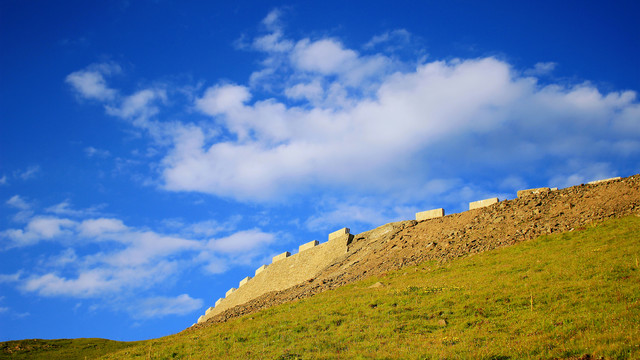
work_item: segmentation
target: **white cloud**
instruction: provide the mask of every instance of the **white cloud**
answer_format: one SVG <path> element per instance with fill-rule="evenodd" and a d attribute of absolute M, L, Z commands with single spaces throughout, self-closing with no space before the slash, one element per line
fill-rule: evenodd
<path fill-rule="evenodd" d="M 124 225 L 122 221 L 118 219 L 108 218 L 99 218 L 97 219 L 88 219 L 79 224 L 78 229 L 80 235 L 88 237 L 99 237 L 107 235 L 117 235 L 129 229 Z"/>
<path fill-rule="evenodd" d="M 126 119 L 138 118 L 147 119 L 157 114 L 159 110 L 155 103 L 157 101 L 166 101 L 167 97 L 165 89 L 144 89 L 124 98 L 122 102 L 115 106 L 109 105 L 105 108 L 108 114 Z"/>
<path fill-rule="evenodd" d="M 21 272 L 16 272 L 18 273 L 10 274 L 0 274 L 0 284 L 5 283 L 10 283 L 17 282 L 20 280 L 21 276 Z"/>
<path fill-rule="evenodd" d="M 105 158 L 110 156 L 111 155 L 109 151 L 107 150 L 100 149 L 90 146 L 84 149 L 85 153 L 89 158 L 96 157 Z"/>
<path fill-rule="evenodd" d="M 76 252 L 73 248 L 67 248 L 62 252 L 58 255 L 51 258 L 48 263 L 55 267 L 64 267 L 70 264 L 76 263 L 79 259 L 79 258 Z"/>
<path fill-rule="evenodd" d="M 186 233 L 202 236 L 212 236 L 222 232 L 230 232 L 236 229 L 238 223 L 242 217 L 238 215 L 231 217 L 222 223 L 218 221 L 214 220 L 210 220 L 199 222 L 193 224 L 187 225 L 183 227 Z"/>
<path fill-rule="evenodd" d="M 203 97 L 196 101 L 196 106 L 205 113 L 213 116 L 228 113 L 233 113 L 243 109 L 245 101 L 248 101 L 251 95 L 246 87 L 228 84 L 212 87 L 207 89 Z"/>
<path fill-rule="evenodd" d="M 532 168 L 545 169 L 534 175 L 550 180 L 560 173 L 566 173 L 569 162 L 578 161 L 588 164 L 610 162 L 613 156 L 620 163 L 640 153 L 640 107 L 635 91 L 601 93 L 593 84 L 541 84 L 536 77 L 546 75 L 558 66 L 553 62 L 540 62 L 528 70 L 513 69 L 511 64 L 492 57 L 416 63 L 400 61 L 377 50 L 379 46 L 401 45 L 411 39 L 411 34 L 402 28 L 374 37 L 358 51 L 334 37 L 292 39 L 285 34 L 280 9 L 268 13 L 262 23 L 264 32 L 247 43 L 247 47 L 265 56 L 246 84 L 219 83 L 209 87 L 194 100 L 195 108 L 210 117 L 209 121 L 194 123 L 147 121 L 150 116 L 163 117 L 161 103 L 169 102 L 169 86 L 144 89 L 121 99 L 103 95 L 109 115 L 134 119 L 132 125 L 148 130 L 163 157 L 159 169 L 162 186 L 169 191 L 195 191 L 248 202 L 276 201 L 296 194 L 337 189 L 371 195 L 398 193 L 392 189 L 418 188 L 436 178 L 477 179 L 489 167 L 494 177 L 529 177 Z M 76 73 L 106 75 L 118 70 L 114 64 L 93 65 Z M 110 93 L 103 76 L 92 82 L 95 93 Z"/>
<path fill-rule="evenodd" d="M 93 207 L 86 209 L 77 210 L 72 208 L 72 206 L 69 200 L 65 200 L 65 201 L 45 209 L 46 212 L 51 213 L 58 215 L 77 217 L 88 216 L 95 216 L 98 212 L 98 207 Z"/>
<path fill-rule="evenodd" d="M 265 56 L 246 84 L 221 82 L 205 89 L 193 102 L 196 109 L 210 117 L 209 121 L 194 123 L 147 121 L 150 116 L 163 117 L 161 103 L 170 103 L 168 86 L 141 90 L 121 100 L 105 100 L 108 113 L 117 117 L 134 118 L 133 125 L 148 130 L 163 158 L 158 168 L 162 185 L 166 190 L 200 192 L 247 202 L 283 201 L 289 196 L 336 190 L 372 196 L 402 194 L 404 201 L 411 202 L 404 189 L 423 190 L 423 185 L 438 179 L 455 179 L 461 188 L 482 180 L 481 176 L 518 179 L 531 178 L 531 168 L 545 169 L 534 175 L 550 181 L 559 176 L 576 178 L 581 172 L 568 170 L 571 161 L 592 165 L 617 159 L 619 163 L 640 153 L 640 106 L 634 91 L 603 93 L 591 84 L 541 84 L 537 78 L 553 71 L 557 64 L 543 61 L 528 70 L 513 69 L 511 64 L 492 57 L 416 63 L 402 62 L 375 49 L 406 43 L 412 35 L 404 29 L 390 31 L 373 38 L 358 51 L 348 47 L 339 39 L 330 37 L 292 39 L 285 34 L 280 10 L 273 10 L 263 21 L 265 32 L 248 42 L 248 47 Z M 523 182 L 502 183 L 504 189 Z M 450 195 L 431 193 L 443 201 Z M 86 71 L 103 72 L 90 67 Z M 325 209 L 328 214 L 337 209 Z"/>
<path fill-rule="evenodd" d="M 323 39 L 312 42 L 308 39 L 303 39 L 297 43 L 291 55 L 295 66 L 304 71 L 318 72 L 327 75 L 345 71 L 347 68 L 351 68 L 353 63 L 357 62 L 358 54 L 354 51 L 349 49 L 345 49 L 341 43 L 332 39 Z"/>
<path fill-rule="evenodd" d="M 204 303 L 202 299 L 196 299 L 192 298 L 187 294 L 183 294 L 176 297 L 166 297 L 162 296 L 147 298 L 138 302 L 135 307 L 131 307 L 129 310 L 134 318 L 140 318 L 144 319 L 149 318 L 160 318 L 169 315 L 186 315 L 202 308 Z"/>
<path fill-rule="evenodd" d="M 541 76 L 549 74 L 557 67 L 557 63 L 553 62 L 539 62 L 534 65 L 534 68 L 525 70 L 524 74 L 528 76 Z"/>
<path fill-rule="evenodd" d="M 24 280 L 21 289 L 28 292 L 35 292 L 42 296 L 66 296 L 82 298 L 89 298 L 109 294 L 113 295 L 124 290 L 147 288 L 160 282 L 176 270 L 176 264 L 168 262 L 159 262 L 147 267 L 123 267 L 119 268 L 99 267 L 82 271 L 74 278 L 66 278 L 53 273 L 49 273 L 42 275 L 33 275 Z"/>
<path fill-rule="evenodd" d="M 8 180 L 6 175 L 3 175 L 0 179 L 0 186 L 5 185 L 9 184 L 8 183 Z"/>
<path fill-rule="evenodd" d="M 620 145 L 630 154 L 640 145 L 639 106 L 634 92 L 603 94 L 589 84 L 570 86 L 551 85 L 541 86 L 532 78 L 519 76 L 508 63 L 494 58 L 436 61 L 420 65 L 414 71 L 398 72 L 389 76 L 382 70 L 371 71 L 380 77 L 374 95 L 340 103 L 324 103 L 321 108 L 290 106 L 275 99 L 248 101 L 253 97 L 248 88 L 240 85 L 212 86 L 196 104 L 237 138 L 211 143 L 196 126 L 175 135 L 175 146 L 164 160 L 164 178 L 167 190 L 196 191 L 247 201 L 269 201 L 317 186 L 331 186 L 377 192 L 430 181 L 430 174 L 457 168 L 466 171 L 502 163 L 504 172 L 513 164 L 535 163 L 543 158 L 578 158 Z M 302 41 L 293 52 L 299 57 L 300 71 L 313 70 L 323 73 L 338 71 L 345 62 L 360 61 L 357 54 L 331 39 L 314 42 Z M 283 94 L 296 99 L 309 99 L 312 105 L 321 92 L 318 79 L 283 89 Z M 336 99 L 346 100 L 350 91 L 338 82 L 330 83 L 337 91 Z M 298 55 L 307 51 L 314 56 Z M 333 56 L 317 56 L 322 52 Z"/>
<path fill-rule="evenodd" d="M 0 236 L 7 238 L 11 241 L 8 245 L 9 248 L 14 247 L 19 247 L 32 245 L 43 240 L 48 240 L 72 234 L 71 229 L 76 223 L 68 219 L 45 216 L 37 216 L 30 219 L 27 225 L 24 229 L 10 229 L 0 232 Z"/>
<path fill-rule="evenodd" d="M 379 46 L 383 44 L 387 46 L 386 50 L 393 50 L 405 45 L 411 41 L 411 33 L 405 29 L 398 29 L 386 32 L 380 35 L 374 36 L 369 42 L 364 45 L 364 48 L 368 49 L 373 48 Z"/>
<path fill-rule="evenodd" d="M 282 11 L 281 9 L 274 9 L 268 13 L 266 17 L 262 20 L 262 24 L 269 30 L 278 29 L 281 27 L 281 23 Z"/>
<path fill-rule="evenodd" d="M 74 72 L 70 74 L 66 77 L 66 82 L 71 85 L 76 92 L 83 98 L 103 101 L 114 100 L 117 94 L 117 91 L 107 86 L 104 76 L 120 72 L 119 66 L 112 64 L 94 64 L 86 69 Z"/>
<path fill-rule="evenodd" d="M 40 171 L 40 166 L 38 165 L 32 165 L 34 166 L 29 166 L 27 169 L 14 172 L 14 176 L 23 180 L 28 180 L 34 178 Z"/>
<path fill-rule="evenodd" d="M 291 99 L 302 100 L 306 100 L 314 104 L 320 104 L 320 102 L 324 96 L 324 89 L 320 81 L 316 80 L 308 83 L 299 83 L 285 90 L 285 95 Z"/>
<path fill-rule="evenodd" d="M 20 210 L 29 210 L 32 208 L 31 207 L 22 197 L 18 195 L 15 195 L 5 202 L 7 203 L 6 204 L 11 206 Z"/>
<path fill-rule="evenodd" d="M 26 247 L 45 241 L 62 249 L 57 252 L 48 249 L 48 255 L 38 258 L 38 266 L 29 266 L 17 273 L 0 275 L 0 282 L 14 283 L 20 290 L 48 297 L 57 296 L 81 298 L 122 298 L 176 279 L 186 269 L 200 266 L 205 272 L 225 271 L 233 264 L 247 264 L 253 259 L 270 252 L 268 245 L 274 242 L 275 236 L 257 229 L 240 231 L 211 240 L 210 236 L 221 232 L 230 233 L 237 225 L 239 218 L 232 215 L 227 223 L 208 221 L 189 224 L 174 222 L 173 228 L 185 236 L 165 234 L 146 229 L 127 226 L 122 220 L 111 217 L 92 217 L 93 212 L 72 210 L 67 200 L 57 205 L 46 208 L 47 212 L 74 216 L 81 219 L 73 220 L 61 217 L 37 215 L 30 218 L 23 228 L 8 229 L 0 232 L 0 237 L 9 240 L 4 248 Z M 17 209 L 31 209 L 31 205 L 16 194 L 8 203 Z M 182 296 L 175 299 L 177 304 L 193 306 L 196 302 Z M 171 301 L 167 300 L 166 307 L 159 307 L 155 312 L 175 313 L 169 305 Z"/>

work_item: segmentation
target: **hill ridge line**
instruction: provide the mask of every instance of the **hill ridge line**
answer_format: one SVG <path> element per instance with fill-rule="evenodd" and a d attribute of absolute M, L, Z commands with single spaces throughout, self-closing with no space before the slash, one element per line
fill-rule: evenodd
<path fill-rule="evenodd" d="M 300 246 L 299 252 L 292 256 L 287 252 L 275 257 L 271 265 L 259 267 L 254 278 L 243 279 L 239 288 L 229 292 L 226 299 L 218 299 L 215 308 L 211 308 L 190 328 L 197 328 L 206 322 L 221 322 L 285 302 L 303 298 L 350 283 L 354 281 L 428 260 L 447 261 L 451 259 L 510 245 L 549 233 L 569 231 L 592 222 L 599 222 L 607 218 L 624 216 L 632 213 L 640 216 L 640 174 L 628 177 L 604 179 L 563 189 L 538 188 L 518 191 L 518 199 L 498 201 L 497 197 L 470 203 L 470 210 L 444 216 L 443 208 L 415 214 L 417 219 L 390 223 L 356 235 L 350 234 L 348 228 L 341 229 L 329 235 L 329 241 L 321 244 L 311 242 Z M 270 288 L 264 284 L 282 275 L 294 274 L 301 266 L 309 266 L 314 270 L 301 274 L 282 285 Z M 473 206 L 483 202 L 489 203 L 477 209 Z M 310 266 L 309 259 L 321 259 Z M 437 215 L 424 218 L 425 212 Z"/>

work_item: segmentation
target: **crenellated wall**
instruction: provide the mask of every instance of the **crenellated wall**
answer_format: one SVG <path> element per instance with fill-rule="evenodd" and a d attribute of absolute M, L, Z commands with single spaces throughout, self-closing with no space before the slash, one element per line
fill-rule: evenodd
<path fill-rule="evenodd" d="M 283 290 L 310 279 L 342 257 L 347 255 L 349 245 L 353 238 L 347 227 L 330 234 L 327 242 L 320 244 L 315 240 L 311 242 L 301 245 L 297 254 L 291 255 L 288 251 L 274 257 L 271 264 L 262 266 L 257 269 L 253 278 L 247 277 L 240 281 L 238 288 L 233 288 L 227 292 L 226 297 L 217 301 L 215 306 L 198 319 L 198 323 L 204 322 L 211 317 L 235 306 L 246 302 L 268 292 Z"/>
<path fill-rule="evenodd" d="M 328 234 L 328 241 L 322 244 L 315 240 L 299 246 L 298 253 L 291 255 L 288 251 L 273 257 L 271 264 L 263 265 L 255 270 L 254 277 L 247 276 L 239 282 L 238 288 L 232 288 L 227 291 L 224 298 L 218 299 L 215 303 L 215 307 L 211 307 L 206 310 L 205 314 L 199 317 L 197 323 L 201 323 L 214 316 L 226 310 L 249 301 L 268 292 L 284 290 L 308 280 L 312 279 L 328 267 L 348 256 L 349 247 L 354 238 L 347 227 Z M 424 221 L 445 216 L 444 208 L 430 210 L 416 213 L 416 221 Z M 558 189 L 545 187 L 517 191 L 518 198 L 533 196 L 539 196 Z M 495 197 L 469 203 L 469 210 L 474 210 L 499 203 L 499 199 Z M 587 184 L 595 184 L 621 179 L 618 177 L 591 182 Z"/>

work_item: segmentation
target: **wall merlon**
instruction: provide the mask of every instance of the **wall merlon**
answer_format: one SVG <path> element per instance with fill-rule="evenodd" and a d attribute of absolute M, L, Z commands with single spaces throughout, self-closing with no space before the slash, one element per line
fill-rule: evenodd
<path fill-rule="evenodd" d="M 247 283 L 251 278 L 252 277 L 248 276 L 246 277 L 239 282 L 239 287 L 240 287 Z"/>
<path fill-rule="evenodd" d="M 469 210 L 472 210 L 492 205 L 499 202 L 499 200 L 496 196 L 495 198 L 491 198 L 473 202 L 469 203 Z"/>
<path fill-rule="evenodd" d="M 549 192 L 552 190 L 548 187 L 543 187 L 539 188 L 535 188 L 517 191 L 517 197 L 520 198 L 527 196 L 540 194 Z"/>
<path fill-rule="evenodd" d="M 614 178 L 603 179 L 589 182 L 586 184 L 597 184 L 611 181 L 615 180 L 619 180 L 622 178 L 620 177 L 612 177 Z"/>
<path fill-rule="evenodd" d="M 214 308 L 215 307 L 210 307 L 205 311 L 205 315 L 208 315 Z"/>
<path fill-rule="evenodd" d="M 199 317 L 197 321 L 197 324 L 199 324 L 203 322 L 205 318 L 205 316 L 203 315 Z"/>
<path fill-rule="evenodd" d="M 314 247 L 318 245 L 320 243 L 316 240 L 314 240 L 312 241 L 299 246 L 299 253 L 303 251 Z"/>
<path fill-rule="evenodd" d="M 336 238 L 346 235 L 350 234 L 350 229 L 348 228 L 343 228 L 339 230 L 333 232 L 328 235 L 328 240 L 330 241 Z"/>
<path fill-rule="evenodd" d="M 434 209 L 426 211 L 416 213 L 416 219 L 417 221 L 421 221 L 430 219 L 434 218 L 443 217 L 444 215 L 444 209 L 442 208 L 437 208 L 439 209 Z"/>
<path fill-rule="evenodd" d="M 230 289 L 226 292 L 225 297 L 227 297 L 237 290 L 236 288 L 232 288 Z"/>
<path fill-rule="evenodd" d="M 215 307 L 218 307 L 223 300 L 223 298 L 219 298 L 215 303 Z"/>
<path fill-rule="evenodd" d="M 273 256 L 272 263 L 274 263 L 278 261 L 282 260 L 290 256 L 291 255 L 289 251 L 282 253 L 274 257 Z"/>
<path fill-rule="evenodd" d="M 255 274 L 256 276 L 263 271 L 269 266 L 267 265 L 262 265 L 262 266 L 255 270 Z"/>
<path fill-rule="evenodd" d="M 554 187 L 550 188 L 550 191 L 556 191 L 559 189 L 557 187 Z"/>

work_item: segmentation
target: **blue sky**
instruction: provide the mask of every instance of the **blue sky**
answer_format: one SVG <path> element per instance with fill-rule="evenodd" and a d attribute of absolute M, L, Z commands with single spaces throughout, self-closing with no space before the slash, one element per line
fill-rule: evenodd
<path fill-rule="evenodd" d="M 222 295 L 274 255 L 315 239 L 325 242 L 328 232 L 348 226 L 355 234 L 392 221 L 414 218 L 415 212 L 443 206 L 448 214 L 466 210 L 468 202 L 494 196 L 514 199 L 516 190 L 544 186 L 566 187 L 601 178 L 633 175 L 640 169 L 640 50 L 639 7 L 635 1 L 538 1 L 527 4 L 510 1 L 412 1 L 234 2 L 122 1 L 3 1 L 0 7 L 0 339 L 99 337 L 121 340 L 136 340 L 168 335 L 188 327 Z"/>

